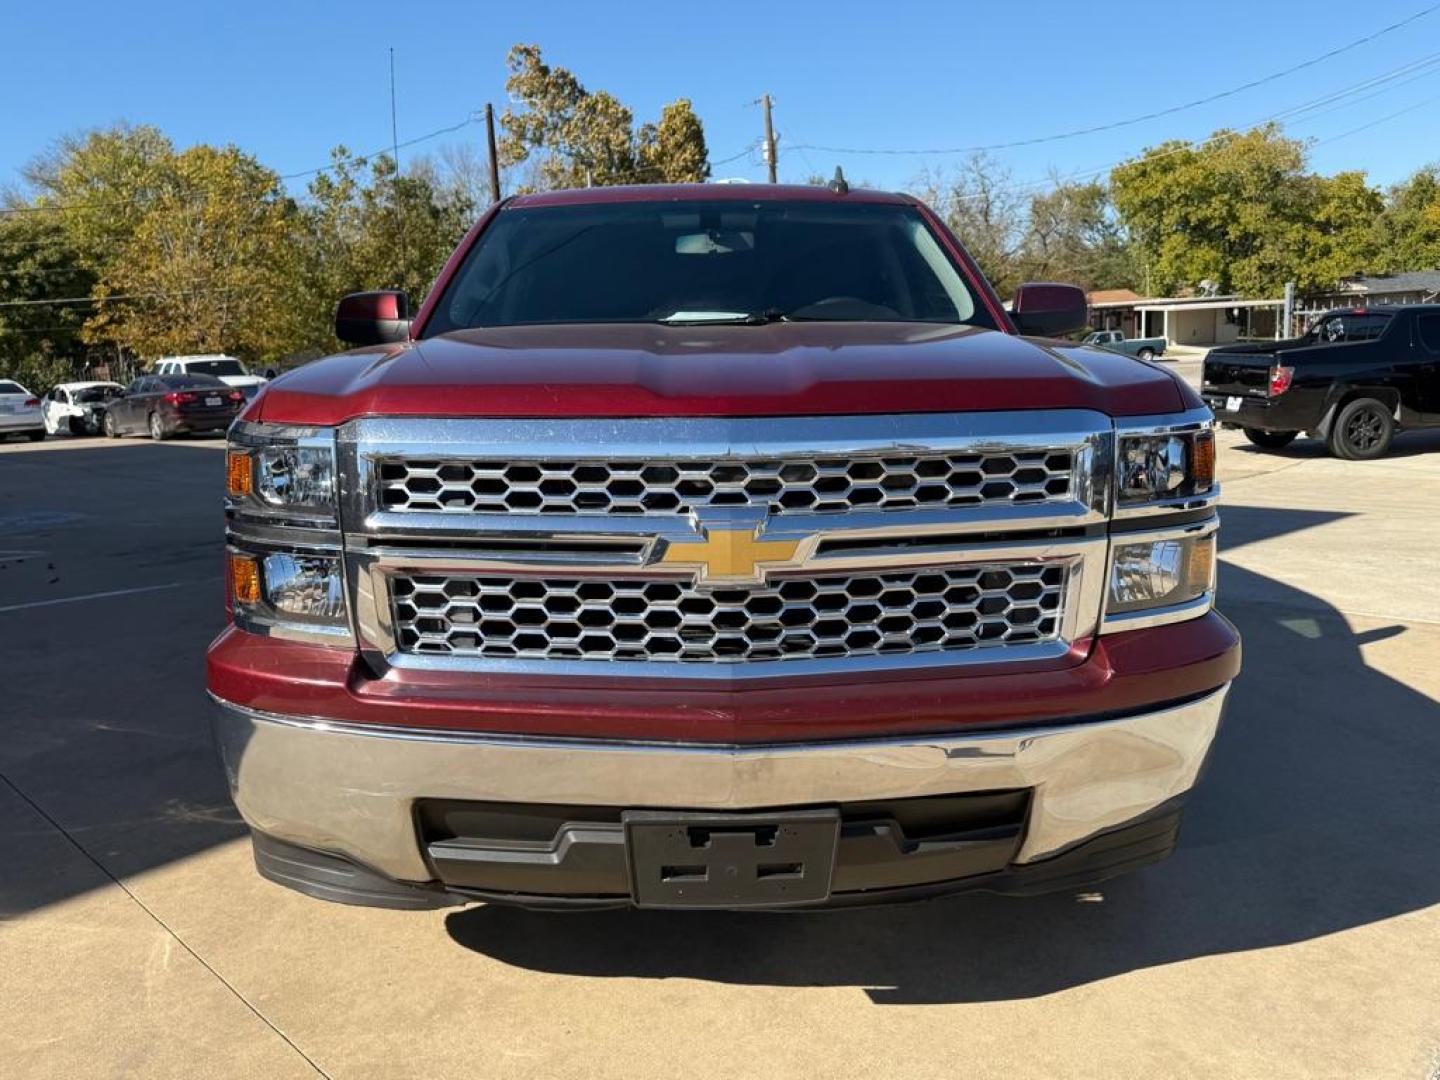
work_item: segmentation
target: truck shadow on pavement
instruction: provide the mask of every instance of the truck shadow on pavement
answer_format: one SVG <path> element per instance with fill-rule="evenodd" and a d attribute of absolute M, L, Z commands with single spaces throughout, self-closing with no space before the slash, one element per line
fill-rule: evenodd
<path fill-rule="evenodd" d="M 1337 610 L 1315 597 L 1229 564 L 1222 564 L 1221 607 L 1245 635 L 1245 663 L 1205 775 L 1190 801 L 1178 850 L 1167 862 L 1085 892 L 1019 900 L 978 894 L 898 907 L 802 914 L 726 914 L 624 911 L 555 915 L 487 905 L 456 911 L 445 922 L 454 941 L 507 963 L 540 971 L 597 977 L 684 978 L 746 985 L 863 987 L 876 1004 L 964 1003 L 1036 997 L 1132 971 L 1205 956 L 1291 944 L 1388 919 L 1440 903 L 1440 803 L 1435 796 L 1440 764 L 1440 708 L 1434 700 L 1365 664 L 1359 645 L 1404 632 L 1398 625 L 1356 636 Z M 1228 546 L 1294 533 L 1335 518 L 1340 514 L 1227 507 L 1221 536 Z"/>

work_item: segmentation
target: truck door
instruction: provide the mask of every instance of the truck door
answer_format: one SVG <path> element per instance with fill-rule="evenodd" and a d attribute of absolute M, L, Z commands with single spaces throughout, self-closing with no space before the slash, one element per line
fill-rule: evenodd
<path fill-rule="evenodd" d="M 1418 363 L 1416 383 L 1417 393 L 1416 410 L 1435 422 L 1440 422 L 1440 311 L 1420 313 L 1415 318 L 1416 338 L 1416 359 Z"/>

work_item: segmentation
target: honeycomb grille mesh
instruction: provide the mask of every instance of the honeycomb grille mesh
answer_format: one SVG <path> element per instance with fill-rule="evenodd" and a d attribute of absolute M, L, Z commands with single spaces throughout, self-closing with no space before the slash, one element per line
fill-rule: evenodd
<path fill-rule="evenodd" d="M 573 577 L 511 577 L 465 574 L 396 576 L 390 581 L 396 639 L 401 652 L 492 659 L 651 661 L 714 663 L 843 658 L 959 650 L 1050 641 L 1058 638 L 1067 572 L 1065 565 L 1004 564 L 778 579 L 759 585 L 706 588 L 672 580 L 604 580 Z"/>
<path fill-rule="evenodd" d="M 382 459 L 376 463 L 377 504 L 381 509 L 397 512 L 563 515 L 683 514 L 710 506 L 762 506 L 770 513 L 836 513 L 862 509 L 899 509 L 1042 503 L 1072 498 L 1076 453 L 1066 447 L 1005 452 L 758 459 L 589 461 L 461 459 Z"/>

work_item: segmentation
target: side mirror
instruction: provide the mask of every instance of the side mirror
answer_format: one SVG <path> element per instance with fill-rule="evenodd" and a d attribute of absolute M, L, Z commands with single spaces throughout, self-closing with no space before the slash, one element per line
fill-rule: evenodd
<path fill-rule="evenodd" d="M 342 298 L 337 307 L 335 319 L 335 336 L 343 342 L 358 346 L 408 341 L 411 326 L 408 299 L 404 293 L 389 290 L 349 294 Z"/>
<path fill-rule="evenodd" d="M 1023 335 L 1052 337 L 1075 332 L 1088 327 L 1088 304 L 1085 293 L 1076 286 L 1051 283 L 1027 283 L 1018 287 L 1012 303 L 1012 320 Z"/>

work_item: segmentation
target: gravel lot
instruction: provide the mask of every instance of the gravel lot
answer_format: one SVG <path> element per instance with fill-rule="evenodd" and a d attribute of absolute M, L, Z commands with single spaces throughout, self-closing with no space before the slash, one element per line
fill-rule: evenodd
<path fill-rule="evenodd" d="M 1440 580 L 1440 435 L 1402 437 L 1393 456 L 1373 464 L 1332 461 L 1311 441 L 1265 456 L 1226 432 L 1220 456 L 1225 492 L 1221 606 L 1245 633 L 1246 666 L 1208 772 L 1192 801 L 1179 852 L 1170 861 L 1092 893 L 1024 900 L 972 897 L 888 910 L 787 916 L 627 913 L 552 916 L 486 907 L 421 914 L 350 909 L 309 900 L 258 879 L 209 746 L 201 654 L 221 622 L 221 441 L 53 440 L 0 446 L 0 815 L 0 1072 L 6 1077 L 674 1077 L 705 1076 L 1426 1077 L 1440 1059 Z"/>

